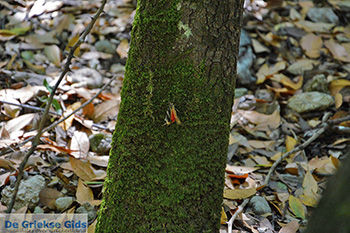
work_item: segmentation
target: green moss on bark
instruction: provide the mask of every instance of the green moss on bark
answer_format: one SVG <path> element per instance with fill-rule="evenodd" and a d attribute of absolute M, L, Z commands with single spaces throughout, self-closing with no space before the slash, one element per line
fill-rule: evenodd
<path fill-rule="evenodd" d="M 197 51 L 203 50 L 194 43 L 197 39 L 200 25 L 192 24 L 185 16 L 191 13 L 184 10 L 186 6 L 192 6 L 191 11 L 196 12 L 199 8 L 205 10 L 209 3 L 196 3 L 192 1 L 169 0 L 147 1 L 140 0 L 133 28 L 132 37 L 122 92 L 122 101 L 114 134 L 104 193 L 104 199 L 100 210 L 96 232 L 106 233 L 111 232 L 184 232 L 188 233 L 213 232 L 218 231 L 220 215 L 228 139 L 230 115 L 234 89 L 233 85 L 235 68 L 226 74 L 220 65 L 213 67 L 214 61 L 210 61 L 211 56 L 199 56 Z M 170 103 L 174 104 L 182 124 L 163 125 Z M 234 33 L 236 41 L 239 34 L 239 28 Z M 208 51 L 219 50 L 203 44 L 209 47 Z M 230 61 L 235 66 L 235 55 Z M 179 22 L 187 26 L 179 28 Z M 216 7 L 226 8 L 220 4 Z"/>

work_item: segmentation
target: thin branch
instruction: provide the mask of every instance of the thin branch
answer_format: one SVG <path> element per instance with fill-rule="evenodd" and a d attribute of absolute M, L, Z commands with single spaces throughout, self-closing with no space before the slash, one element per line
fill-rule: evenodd
<path fill-rule="evenodd" d="M 289 151 L 283 154 L 279 159 L 275 161 L 269 170 L 268 174 L 267 175 L 263 184 L 263 186 L 267 186 L 270 180 L 272 175 L 276 168 L 284 159 L 288 157 L 292 154 L 302 150 L 312 143 L 314 141 L 321 135 L 325 132 L 328 127 L 329 127 L 330 123 L 326 122 L 330 114 L 329 112 L 325 114 L 322 120 L 324 122 L 321 124 L 321 128 L 315 133 L 307 140 L 303 143 Z"/>
<path fill-rule="evenodd" d="M 262 187 L 266 187 L 268 184 L 270 180 L 272 175 L 276 168 L 284 159 L 288 157 L 292 154 L 302 150 L 304 149 L 314 141 L 321 135 L 331 126 L 335 124 L 338 124 L 345 121 L 349 121 L 350 120 L 350 116 L 345 117 L 332 120 L 327 120 L 330 114 L 329 112 L 324 115 L 324 116 L 322 120 L 323 122 L 320 127 L 318 131 L 310 137 L 310 138 L 300 145 L 296 147 L 292 150 L 284 154 L 277 160 L 274 163 L 271 167 L 268 173 L 262 186 Z M 238 214 L 242 212 L 244 208 L 248 203 L 250 199 L 251 198 L 246 198 L 243 202 L 238 208 L 234 214 L 228 222 L 227 221 L 228 227 L 228 233 L 232 233 L 232 226 L 234 221 L 238 215 Z"/>
<path fill-rule="evenodd" d="M 246 198 L 248 199 L 245 199 L 235 212 L 227 223 L 228 225 L 228 233 L 232 233 L 232 226 L 235 219 L 237 218 L 238 214 L 240 214 L 243 210 L 244 208 L 248 203 L 250 199 L 251 198 Z"/>
<path fill-rule="evenodd" d="M 89 104 L 103 92 L 117 77 L 118 76 L 113 76 L 108 83 L 107 83 L 92 97 L 87 101 L 85 102 L 75 110 L 64 117 L 56 121 L 47 127 L 42 130 L 42 133 L 49 131 L 57 126 L 57 125 L 66 120 L 74 114 L 75 114 L 79 111 L 85 107 Z M 9 153 L 14 150 L 24 145 L 28 142 L 32 140 L 35 136 L 32 136 L 30 137 L 18 144 L 16 146 L 7 148 L 0 153 L 0 156 L 2 156 Z M 98 128 L 105 128 L 94 124 L 92 125 Z"/>
<path fill-rule="evenodd" d="M 94 24 L 102 12 L 107 0 L 103 0 L 100 7 L 86 28 L 83 33 L 79 38 L 75 45 L 71 48 L 66 61 L 63 71 L 57 81 L 51 92 L 41 120 L 39 124 L 38 131 L 37 135 L 34 137 L 31 148 L 29 149 L 19 167 L 19 171 L 15 185 L 12 197 L 6 212 L 11 213 L 15 202 L 19 187 L 23 174 L 23 170 L 28 160 L 31 155 L 35 150 L 40 141 L 40 138 L 43 132 L 44 126 L 46 122 L 48 115 L 49 109 L 51 106 L 56 90 L 66 74 L 70 69 L 69 67 L 75 51 L 81 44 L 85 39 L 85 38 L 91 30 Z"/>
<path fill-rule="evenodd" d="M 19 104 L 6 101 L 0 100 L 0 103 L 16 106 L 23 108 L 31 109 L 31 110 L 44 112 L 45 109 L 38 107 L 33 106 L 25 104 Z M 56 112 L 49 111 L 49 115 L 50 114 L 58 116 L 62 116 Z"/>

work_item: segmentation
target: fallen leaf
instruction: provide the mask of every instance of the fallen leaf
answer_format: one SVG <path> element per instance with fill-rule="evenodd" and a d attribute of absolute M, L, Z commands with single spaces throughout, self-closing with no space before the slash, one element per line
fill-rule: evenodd
<path fill-rule="evenodd" d="M 342 45 L 336 42 L 332 39 L 330 39 L 324 43 L 326 48 L 328 48 L 331 53 L 335 59 L 345 62 L 350 62 L 350 55 Z"/>
<path fill-rule="evenodd" d="M 117 52 L 121 58 L 127 58 L 128 54 L 129 46 L 128 40 L 127 39 L 123 39 L 120 43 L 117 48 Z"/>
<path fill-rule="evenodd" d="M 256 189 L 255 188 L 252 188 L 248 189 L 225 189 L 224 192 L 224 198 L 231 199 L 231 200 L 242 199 L 247 198 L 255 194 L 256 193 Z"/>
<path fill-rule="evenodd" d="M 77 202 L 81 204 L 81 205 L 85 203 L 86 202 L 90 203 L 90 202 L 94 200 L 94 198 L 92 190 L 86 185 L 84 183 L 81 178 L 80 180 L 79 178 L 76 194 Z"/>
<path fill-rule="evenodd" d="M 220 223 L 222 224 L 226 224 L 228 220 L 228 219 L 223 207 L 222 206 L 221 216 Z"/>
<path fill-rule="evenodd" d="M 304 49 L 307 56 L 311 58 L 317 58 L 320 56 L 320 52 L 323 44 L 323 42 L 320 36 L 316 36 L 315 34 L 311 33 L 309 33 L 301 38 L 300 44 L 303 49 Z"/>
<path fill-rule="evenodd" d="M 59 67 L 61 62 L 61 52 L 57 45 L 50 45 L 52 46 L 47 46 L 44 48 L 44 52 L 46 56 L 55 66 Z"/>
<path fill-rule="evenodd" d="M 78 131 L 74 131 L 74 134 L 73 134 L 70 146 L 70 150 L 74 151 L 70 153 L 70 154 L 76 158 L 86 158 L 89 151 L 90 145 L 89 139 L 86 133 L 84 132 Z"/>
<path fill-rule="evenodd" d="M 46 206 L 50 208 L 51 209 L 56 209 L 56 207 L 55 202 L 57 198 L 62 197 L 63 197 L 63 194 L 57 190 L 52 188 L 45 188 L 41 190 L 39 194 L 40 203 L 41 203 Z"/>
<path fill-rule="evenodd" d="M 302 186 L 304 190 L 304 194 L 307 195 L 311 196 L 316 194 L 318 190 L 318 186 L 317 182 L 314 178 L 310 172 L 311 171 L 307 171 L 307 173 L 305 174 Z"/>
<path fill-rule="evenodd" d="M 294 220 L 295 221 L 292 221 L 287 224 L 280 229 L 279 233 L 295 233 L 297 232 L 299 228 L 299 224 L 298 222 Z"/>
<path fill-rule="evenodd" d="M 289 206 L 295 216 L 299 218 L 305 219 L 305 211 L 304 206 L 300 200 L 292 195 L 290 195 L 289 198 Z"/>

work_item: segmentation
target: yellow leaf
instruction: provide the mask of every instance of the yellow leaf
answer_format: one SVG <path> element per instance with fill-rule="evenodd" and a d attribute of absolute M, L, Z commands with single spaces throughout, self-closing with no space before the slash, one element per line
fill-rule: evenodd
<path fill-rule="evenodd" d="M 69 41 L 65 49 L 65 50 L 69 52 L 70 50 L 76 43 L 79 39 L 79 35 L 76 35 L 72 37 Z M 80 45 L 74 52 L 74 56 L 78 56 L 80 52 Z"/>
<path fill-rule="evenodd" d="M 226 223 L 228 220 L 227 216 L 224 210 L 224 208 L 222 208 L 221 215 L 221 221 L 220 219 L 221 224 L 226 224 Z"/>
<path fill-rule="evenodd" d="M 316 207 L 318 202 L 318 200 L 317 195 L 311 195 L 313 196 L 305 195 L 304 194 L 299 196 L 300 199 L 304 205 L 312 207 Z"/>
<path fill-rule="evenodd" d="M 286 143 L 285 141 L 286 145 L 286 148 L 287 152 L 293 150 L 291 149 L 295 149 L 294 148 L 297 143 L 297 142 L 293 137 L 287 136 L 286 139 Z"/>
<path fill-rule="evenodd" d="M 290 195 L 289 198 L 289 206 L 295 216 L 299 218 L 305 219 L 305 211 L 304 206 L 300 200 L 292 195 Z"/>
<path fill-rule="evenodd" d="M 255 194 L 256 193 L 256 189 L 255 188 L 251 188 L 249 189 L 234 189 L 232 190 L 228 189 L 224 190 L 224 198 L 230 199 L 232 200 L 239 199 L 243 199 L 251 196 Z"/>
<path fill-rule="evenodd" d="M 338 80 L 333 80 L 330 84 L 330 91 L 333 96 L 335 96 L 340 90 L 346 86 L 350 86 L 350 81 L 345 79 L 336 79 Z"/>
<path fill-rule="evenodd" d="M 335 105 L 337 109 L 342 105 L 343 101 L 343 99 L 342 94 L 338 93 L 336 93 L 334 97 L 335 97 Z"/>

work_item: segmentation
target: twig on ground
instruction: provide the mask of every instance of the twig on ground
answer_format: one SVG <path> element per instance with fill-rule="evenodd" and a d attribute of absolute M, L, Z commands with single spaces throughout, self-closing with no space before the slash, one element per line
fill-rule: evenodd
<path fill-rule="evenodd" d="M 267 186 L 270 180 L 273 173 L 278 165 L 286 158 L 292 154 L 302 150 L 305 148 L 315 140 L 326 131 L 326 130 L 330 125 L 331 124 L 326 122 L 330 114 L 329 112 L 325 114 L 322 120 L 323 122 L 320 129 L 315 133 L 307 140 L 303 143 L 293 149 L 292 150 L 285 153 L 277 160 L 275 161 L 269 170 L 269 171 L 267 175 L 263 184 L 263 186 Z"/>
<path fill-rule="evenodd" d="M 243 211 L 244 208 L 248 203 L 250 199 L 251 198 L 248 198 L 244 200 L 240 206 L 239 205 L 236 211 L 232 216 L 228 222 L 227 221 L 228 227 L 228 233 L 232 233 L 232 226 L 234 221 L 238 215 L 239 214 Z"/>
<path fill-rule="evenodd" d="M 35 150 L 40 141 L 40 138 L 43 132 L 44 127 L 46 120 L 48 116 L 49 109 L 51 106 L 56 90 L 66 74 L 70 69 L 69 67 L 75 51 L 81 44 L 85 39 L 85 38 L 91 30 L 94 24 L 102 12 L 107 0 L 103 0 L 100 7 L 94 16 L 92 17 L 91 21 L 86 28 L 75 44 L 70 50 L 64 68 L 51 92 L 46 106 L 41 120 L 39 124 L 38 131 L 37 135 L 33 139 L 31 147 L 26 154 L 18 169 L 19 170 L 12 197 L 6 212 L 11 213 L 15 202 L 19 187 L 23 174 L 23 170 L 28 160 L 31 155 Z"/>
<path fill-rule="evenodd" d="M 56 121 L 47 127 L 42 130 L 42 133 L 46 132 L 56 127 L 57 125 L 66 120 L 74 114 L 76 113 L 85 107 L 89 104 L 103 92 L 118 76 L 113 76 L 108 83 L 107 83 L 92 97 L 87 101 L 85 102 L 75 110 L 64 117 Z M 12 151 L 24 145 L 28 142 L 32 140 L 35 136 L 32 136 L 13 147 L 6 148 L 5 150 L 1 151 L 0 156 L 0 157 L 11 152 Z M 102 128 L 104 129 L 105 128 L 97 125 L 92 125 L 98 128 Z"/>
<path fill-rule="evenodd" d="M 349 121 L 350 120 L 350 116 L 345 117 L 332 120 L 327 120 L 331 113 L 327 112 L 324 116 L 322 120 L 322 122 L 323 122 L 318 130 L 307 140 L 303 143 L 296 147 L 290 151 L 284 154 L 277 160 L 274 163 L 271 167 L 266 177 L 262 186 L 262 187 L 266 187 L 268 184 L 271 178 L 271 176 L 278 165 L 286 158 L 292 154 L 302 150 L 304 149 L 314 141 L 321 135 L 331 126 L 345 121 Z M 232 233 L 232 226 L 234 221 L 238 215 L 238 214 L 242 212 L 244 208 L 248 203 L 250 199 L 251 198 L 246 198 L 243 202 L 238 208 L 234 214 L 227 223 L 228 225 L 228 233 Z"/>
<path fill-rule="evenodd" d="M 31 110 L 44 112 L 45 109 L 38 107 L 33 106 L 25 104 L 19 104 L 6 101 L 0 100 L 0 103 L 16 106 L 23 108 L 31 109 Z M 62 116 L 56 112 L 49 111 L 48 113 L 53 115 Z"/>

